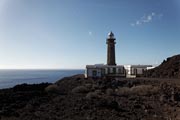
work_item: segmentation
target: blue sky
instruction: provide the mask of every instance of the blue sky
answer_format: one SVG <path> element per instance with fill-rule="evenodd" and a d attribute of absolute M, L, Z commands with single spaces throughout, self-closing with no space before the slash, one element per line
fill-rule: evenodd
<path fill-rule="evenodd" d="M 0 68 L 5 69 L 23 69 L 28 68 L 32 69 L 36 68 L 45 69 L 49 68 L 52 69 L 74 69 L 85 68 L 86 64 L 106 63 L 107 58 L 106 57 L 107 50 L 106 41 L 107 34 L 112 30 L 114 32 L 116 39 L 116 60 L 117 64 L 159 64 L 166 58 L 180 53 L 180 0 L 85 0 L 8 0 L 0 0 Z"/>

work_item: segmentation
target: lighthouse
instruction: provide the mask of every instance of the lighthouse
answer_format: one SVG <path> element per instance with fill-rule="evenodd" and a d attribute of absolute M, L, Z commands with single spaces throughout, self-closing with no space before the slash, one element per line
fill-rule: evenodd
<path fill-rule="evenodd" d="M 112 30 L 108 35 L 107 42 L 106 40 L 107 48 L 107 65 L 116 65 L 115 56 L 115 44 L 116 44 L 115 40 L 116 40 L 113 33 L 112 34 Z"/>
<path fill-rule="evenodd" d="M 146 70 L 150 67 L 152 67 L 152 65 L 117 65 L 116 63 L 115 50 L 116 38 L 115 38 L 113 33 L 111 31 L 109 34 L 108 32 L 108 37 L 106 38 L 107 50 L 107 62 L 108 63 L 104 64 L 86 65 L 85 76 L 87 78 L 114 78 L 112 79 L 117 78 L 128 77 L 132 78 L 142 76 Z"/>

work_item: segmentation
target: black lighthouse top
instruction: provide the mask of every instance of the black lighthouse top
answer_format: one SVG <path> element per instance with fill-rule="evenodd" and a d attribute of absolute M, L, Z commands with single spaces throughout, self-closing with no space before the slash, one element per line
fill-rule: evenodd
<path fill-rule="evenodd" d="M 109 34 L 108 32 L 108 38 L 110 39 L 114 39 L 114 33 L 113 35 L 112 30 Z"/>

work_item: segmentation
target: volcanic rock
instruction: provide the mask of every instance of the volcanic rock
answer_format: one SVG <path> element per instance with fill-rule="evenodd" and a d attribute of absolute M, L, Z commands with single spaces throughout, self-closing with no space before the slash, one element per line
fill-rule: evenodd
<path fill-rule="evenodd" d="M 145 73 L 145 77 L 161 78 L 180 78 L 180 55 L 176 55 L 171 57 L 170 57 L 165 60 L 157 67 L 153 69 L 149 70 Z"/>

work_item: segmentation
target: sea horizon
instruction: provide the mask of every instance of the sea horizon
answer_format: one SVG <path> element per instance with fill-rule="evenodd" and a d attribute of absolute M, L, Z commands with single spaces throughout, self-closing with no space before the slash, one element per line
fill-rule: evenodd
<path fill-rule="evenodd" d="M 26 83 L 27 84 L 37 84 L 45 82 L 52 83 L 53 83 L 65 77 L 72 76 L 78 74 L 84 74 L 84 70 L 82 69 L 0 69 L 0 89 L 9 88 L 14 86 L 17 85 Z"/>
<path fill-rule="evenodd" d="M 82 68 L 83 69 L 78 68 L 80 69 L 76 68 L 63 68 L 57 69 L 59 68 L 55 69 L 57 68 L 0 68 L 0 70 L 86 70 Z"/>

